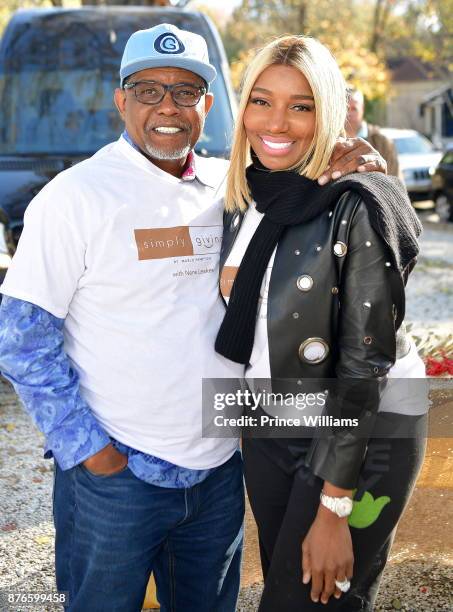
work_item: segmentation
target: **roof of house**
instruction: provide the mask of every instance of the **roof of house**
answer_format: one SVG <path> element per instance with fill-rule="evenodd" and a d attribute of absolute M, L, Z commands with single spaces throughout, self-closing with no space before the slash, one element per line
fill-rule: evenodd
<path fill-rule="evenodd" d="M 423 104 L 428 103 L 434 101 L 439 98 L 445 99 L 448 97 L 453 100 L 453 85 L 446 84 L 441 87 L 428 94 L 423 98 L 422 102 Z"/>
<path fill-rule="evenodd" d="M 405 82 L 433 80 L 438 80 L 442 81 L 449 76 L 443 72 L 445 71 L 440 72 L 433 65 L 426 62 L 422 62 L 419 58 L 411 56 L 405 56 L 405 57 L 389 59 L 387 65 L 392 74 L 392 82 Z"/>
<path fill-rule="evenodd" d="M 421 103 L 419 107 L 422 113 L 425 108 L 434 105 L 439 104 L 446 104 L 449 111 L 453 117 L 453 87 L 447 84 L 440 88 L 432 92 L 425 96 Z"/>

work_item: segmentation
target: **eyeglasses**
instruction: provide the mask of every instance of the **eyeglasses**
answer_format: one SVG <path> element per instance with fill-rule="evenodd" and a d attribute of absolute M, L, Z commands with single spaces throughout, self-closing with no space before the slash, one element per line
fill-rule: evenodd
<path fill-rule="evenodd" d="M 124 89 L 134 89 L 136 99 L 143 104 L 154 105 L 159 104 L 164 98 L 167 92 L 170 91 L 173 102 L 178 106 L 187 107 L 191 107 L 196 105 L 207 91 L 204 86 L 196 86 L 191 84 L 181 83 L 172 85 L 168 85 L 153 81 L 139 81 L 137 82 L 129 82 L 124 85 Z"/>

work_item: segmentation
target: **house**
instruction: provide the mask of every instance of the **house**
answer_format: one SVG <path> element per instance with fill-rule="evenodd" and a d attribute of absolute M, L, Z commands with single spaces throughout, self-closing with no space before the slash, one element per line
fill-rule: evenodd
<path fill-rule="evenodd" d="M 437 70 L 431 65 L 423 62 L 418 58 L 409 56 L 390 60 L 387 63 L 391 76 L 391 86 L 390 95 L 386 105 L 386 123 L 389 127 L 413 129 L 420 131 L 431 138 L 436 135 L 437 123 L 431 122 L 424 115 L 425 111 L 421 110 L 421 106 L 429 101 L 431 96 L 442 90 L 451 86 L 447 75 L 442 71 Z M 432 112 L 425 110 L 428 115 Z"/>
<path fill-rule="evenodd" d="M 430 135 L 432 141 L 437 145 L 443 148 L 447 143 L 453 143 L 453 86 L 451 85 L 445 85 L 434 92 L 427 95 L 420 105 L 420 113 L 424 121 L 424 132 Z"/>

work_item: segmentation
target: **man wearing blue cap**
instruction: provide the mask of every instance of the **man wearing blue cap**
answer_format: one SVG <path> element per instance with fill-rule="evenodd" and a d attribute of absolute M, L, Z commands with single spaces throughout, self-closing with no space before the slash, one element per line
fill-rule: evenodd
<path fill-rule="evenodd" d="M 120 67 L 121 88 L 115 91 L 115 101 L 127 129 L 127 138 L 151 159 L 155 165 L 166 172 L 180 178 L 189 167 L 194 167 L 193 149 L 202 132 L 204 120 L 213 103 L 213 96 L 208 91 L 208 86 L 216 78 L 216 70 L 209 62 L 206 43 L 202 37 L 192 33 L 179 30 L 174 26 L 165 24 L 148 30 L 138 31 L 127 42 Z M 216 165 L 224 171 L 225 165 Z M 199 159 L 196 166 L 204 164 Z"/>
<path fill-rule="evenodd" d="M 214 341 L 224 313 L 218 290 L 218 261 L 222 230 L 222 203 L 217 190 L 225 175 L 226 161 L 197 157 L 193 151 L 214 98 L 207 90 L 216 73 L 209 60 L 205 41 L 198 35 L 164 24 L 133 34 L 125 47 L 115 101 L 127 128 L 118 141 L 106 146 L 91 158 L 56 176 L 27 208 L 23 234 L 2 288 L 0 335 L 0 365 L 46 438 L 46 456 L 55 458 L 54 515 L 56 531 L 56 572 L 58 589 L 69 593 L 69 612 L 140 611 L 151 570 L 155 573 L 159 600 L 164 611 L 233 612 L 238 594 L 244 503 L 240 456 L 236 439 L 201 437 L 201 379 L 239 377 L 241 369 L 215 352 Z"/>
<path fill-rule="evenodd" d="M 207 89 L 217 73 L 209 61 L 206 44 L 201 36 L 165 24 L 133 34 L 126 45 L 120 71 L 121 85 L 114 97 L 127 129 L 119 140 L 52 180 L 28 206 L 21 242 L 1 290 L 4 294 L 0 346 L 0 363 L 46 438 L 46 455 L 55 457 L 54 515 L 56 530 L 56 573 L 58 590 L 69 592 L 69 611 L 140 611 L 150 573 L 154 571 L 162 610 L 234 611 L 238 592 L 244 504 L 241 463 L 237 440 L 201 438 L 201 379 L 237 376 L 240 371 L 214 352 L 214 340 L 224 312 L 218 293 L 218 260 L 222 230 L 222 202 L 215 192 L 226 172 L 226 161 L 200 158 L 192 152 L 214 98 Z"/>

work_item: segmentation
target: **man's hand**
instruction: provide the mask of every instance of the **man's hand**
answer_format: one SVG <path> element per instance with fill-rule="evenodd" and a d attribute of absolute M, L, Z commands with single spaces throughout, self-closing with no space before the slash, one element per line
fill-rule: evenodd
<path fill-rule="evenodd" d="M 316 517 L 309 531 L 302 544 L 302 559 L 303 583 L 307 584 L 311 579 L 311 601 L 327 604 L 333 594 L 337 599 L 341 596 L 341 592 L 335 585 L 336 580 L 341 581 L 352 578 L 354 561 L 351 536 L 347 518 L 340 518 L 326 508 L 320 506 Z"/>
<path fill-rule="evenodd" d="M 332 154 L 328 170 L 318 179 L 318 183 L 322 185 L 326 184 L 332 179 L 337 179 L 346 174 L 354 172 L 368 172 L 377 171 L 387 174 L 387 163 L 377 150 L 372 147 L 368 142 L 360 138 L 339 138 Z"/>
<path fill-rule="evenodd" d="M 96 475 L 102 475 L 104 476 L 111 475 L 122 470 L 128 464 L 128 458 L 114 448 L 111 443 L 104 448 L 84 461 L 83 464 L 86 469 Z"/>

